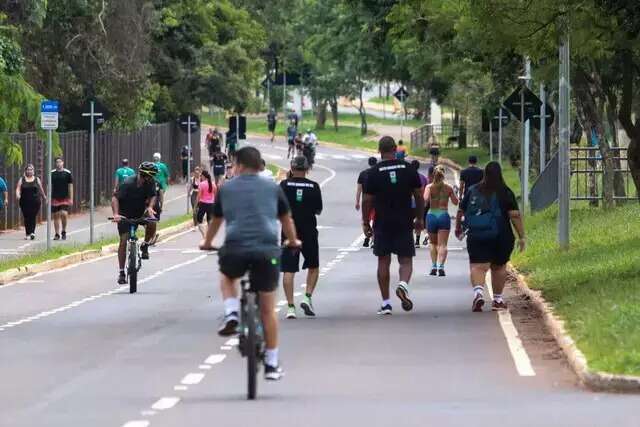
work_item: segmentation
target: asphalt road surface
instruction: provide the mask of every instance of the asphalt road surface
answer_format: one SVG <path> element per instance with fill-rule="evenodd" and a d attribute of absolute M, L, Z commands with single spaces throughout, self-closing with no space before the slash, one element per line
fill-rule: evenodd
<path fill-rule="evenodd" d="M 640 396 L 597 394 L 579 387 L 562 359 L 545 357 L 539 341 L 517 338 L 508 314 L 470 313 L 472 293 L 467 280 L 467 257 L 460 242 L 452 241 L 447 278 L 428 277 L 427 249 L 418 249 L 411 288 L 415 311 L 405 314 L 395 300 L 393 317 L 377 317 L 380 299 L 375 278 L 375 260 L 370 249 L 361 248 L 360 220 L 353 206 L 355 179 L 366 163 L 366 154 L 321 147 L 318 165 L 310 176 L 323 184 L 325 211 L 319 219 L 322 275 L 313 301 L 319 317 L 286 320 L 281 306 L 281 361 L 288 375 L 279 383 L 259 382 L 259 400 L 246 402 L 245 360 L 240 358 L 234 342 L 215 335 L 223 306 L 218 291 L 217 255 L 195 251 L 200 235 L 189 231 L 157 246 L 143 267 L 139 294 L 131 295 L 115 285 L 116 261 L 113 256 L 23 280 L 0 288 L 0 426 L 14 427 L 33 426 L 152 427 L 256 425 L 353 426 L 496 426 L 639 426 Z M 285 165 L 286 148 L 254 140 L 268 161 Z M 304 276 L 296 277 L 296 289 L 301 293 Z"/>

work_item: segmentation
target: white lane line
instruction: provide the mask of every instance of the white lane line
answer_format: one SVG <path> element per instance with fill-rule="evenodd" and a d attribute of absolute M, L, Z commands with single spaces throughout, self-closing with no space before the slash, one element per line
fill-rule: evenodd
<path fill-rule="evenodd" d="M 230 346 L 224 345 L 219 348 L 222 350 L 227 351 L 232 349 L 232 347 Z"/>
<path fill-rule="evenodd" d="M 150 422 L 146 420 L 136 420 L 132 421 L 129 421 L 125 423 L 122 427 L 148 427 L 150 424 Z"/>
<path fill-rule="evenodd" d="M 148 416 L 152 416 L 156 414 L 158 412 L 151 410 L 144 410 L 146 411 L 141 411 L 141 415 L 146 417 Z"/>
<path fill-rule="evenodd" d="M 327 159 L 326 155 L 325 155 L 321 153 L 317 153 L 316 155 L 316 159 L 324 160 Z"/>
<path fill-rule="evenodd" d="M 202 370 L 208 370 L 212 369 L 212 366 L 211 365 L 203 364 L 201 365 L 199 365 L 198 368 Z"/>
<path fill-rule="evenodd" d="M 178 397 L 162 397 L 162 398 L 155 402 L 151 407 L 152 409 L 157 410 L 164 410 L 173 408 L 176 404 L 178 404 L 181 399 Z"/>
<path fill-rule="evenodd" d="M 367 159 L 368 157 L 366 155 L 358 154 L 352 154 L 351 157 L 357 159 Z"/>
<path fill-rule="evenodd" d="M 330 174 L 330 176 L 318 184 L 321 188 L 323 187 L 332 180 L 336 177 L 336 171 L 328 167 L 324 166 L 320 164 L 316 164 L 315 166 L 321 169 L 328 171 Z"/>
<path fill-rule="evenodd" d="M 239 339 L 237 338 L 232 338 L 225 342 L 226 347 L 227 346 L 237 346 L 239 343 Z"/>
<path fill-rule="evenodd" d="M 513 323 L 509 310 L 503 310 L 498 312 L 498 319 L 509 349 L 515 364 L 518 375 L 528 377 L 536 375 L 531 363 L 530 359 L 519 336 L 518 332 Z M 493 299 L 493 291 L 491 283 L 491 273 L 488 271 L 486 280 L 487 284 L 487 288 L 491 299 Z"/>
<path fill-rule="evenodd" d="M 186 385 L 194 385 L 198 384 L 204 379 L 205 375 L 204 373 L 189 373 L 181 380 L 181 384 Z"/>
<path fill-rule="evenodd" d="M 305 288 L 306 286 L 306 284 L 301 284 L 300 286 L 301 288 Z"/>
<path fill-rule="evenodd" d="M 225 354 L 212 354 L 206 359 L 204 363 L 211 365 L 219 364 L 220 363 L 225 360 L 226 356 Z"/>
<path fill-rule="evenodd" d="M 333 154 L 335 155 L 331 155 L 331 156 L 333 159 L 344 160 L 348 160 L 348 157 L 344 155 L 339 155 Z"/>
<path fill-rule="evenodd" d="M 281 160 L 282 158 L 282 156 L 275 155 L 267 153 L 262 153 L 262 156 L 268 158 L 268 159 L 277 160 Z"/>
<path fill-rule="evenodd" d="M 188 389 L 188 387 L 183 385 L 177 385 L 173 387 L 174 391 L 187 391 Z"/>

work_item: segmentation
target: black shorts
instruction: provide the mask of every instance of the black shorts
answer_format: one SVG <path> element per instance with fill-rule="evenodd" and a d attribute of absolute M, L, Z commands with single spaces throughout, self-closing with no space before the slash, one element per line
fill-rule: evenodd
<path fill-rule="evenodd" d="M 304 258 L 302 269 L 314 269 L 319 267 L 319 249 L 318 234 L 317 230 L 314 232 L 304 233 L 299 237 L 302 241 L 302 246 L 301 250 L 293 250 L 289 248 L 284 248 L 282 252 L 281 265 L 281 272 L 294 273 L 299 272 L 300 254 L 302 254 Z"/>
<path fill-rule="evenodd" d="M 496 239 L 488 240 L 475 240 L 471 238 L 467 238 L 467 249 L 469 256 L 470 263 L 490 263 L 494 265 L 506 265 L 509 261 L 515 245 L 515 238 L 511 236 L 503 236 Z"/>
<path fill-rule="evenodd" d="M 197 223 L 200 224 L 204 221 L 205 214 L 207 218 L 207 222 L 212 221 L 213 217 L 214 203 L 202 203 L 202 202 L 198 204 L 197 216 L 196 214 Z"/>
<path fill-rule="evenodd" d="M 415 243 L 412 229 L 408 230 L 387 231 L 385 230 L 374 230 L 374 255 L 379 257 L 394 254 L 400 257 L 415 257 Z"/>
<path fill-rule="evenodd" d="M 268 127 L 269 132 L 274 132 L 276 127 L 276 123 L 270 123 L 269 122 Z"/>
<path fill-rule="evenodd" d="M 128 236 L 130 229 L 130 225 L 122 222 L 118 222 L 120 223 L 117 223 L 118 232 L 120 236 L 126 235 Z M 137 232 L 138 226 L 138 225 L 134 226 L 134 228 Z"/>
<path fill-rule="evenodd" d="M 219 253 L 219 262 L 220 272 L 231 279 L 237 279 L 243 277 L 248 271 L 252 290 L 260 292 L 272 292 L 277 288 L 279 279 L 280 269 L 280 261 L 278 256 L 272 257 L 265 254 L 253 254 L 245 252 L 231 252 L 222 247 Z"/>
<path fill-rule="evenodd" d="M 69 212 L 70 208 L 70 206 L 68 205 L 58 205 L 56 206 L 52 206 L 51 209 L 52 213 L 55 213 L 63 211 L 68 212 Z"/>

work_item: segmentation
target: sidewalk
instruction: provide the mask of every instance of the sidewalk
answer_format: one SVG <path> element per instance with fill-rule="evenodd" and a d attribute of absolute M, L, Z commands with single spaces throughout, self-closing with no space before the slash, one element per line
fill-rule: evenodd
<path fill-rule="evenodd" d="M 24 240 L 24 228 L 0 234 L 0 261 L 22 255 L 26 253 L 46 249 L 46 221 L 36 227 L 36 238 L 33 242 Z M 69 245 L 81 245 L 89 243 L 89 212 L 70 216 L 67 228 L 67 241 L 52 241 L 52 246 Z M 161 219 L 165 220 L 185 214 L 187 205 L 186 196 L 186 190 L 184 184 L 177 184 L 169 187 L 165 198 L 164 209 Z M 112 214 L 110 206 L 101 206 L 96 208 L 94 229 L 95 233 L 95 240 L 116 237 L 117 233 L 116 227 L 106 219 Z"/>

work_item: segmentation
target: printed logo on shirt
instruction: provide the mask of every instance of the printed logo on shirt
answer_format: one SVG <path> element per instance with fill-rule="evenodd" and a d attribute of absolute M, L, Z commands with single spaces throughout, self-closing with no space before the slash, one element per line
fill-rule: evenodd
<path fill-rule="evenodd" d="M 302 202 L 303 196 L 303 191 L 302 189 L 298 189 L 296 192 L 296 201 L 298 202 Z"/>
<path fill-rule="evenodd" d="M 315 186 L 311 183 L 295 182 L 287 182 L 287 186 L 294 187 L 299 187 L 312 188 Z"/>
<path fill-rule="evenodd" d="M 386 171 L 400 169 L 405 169 L 407 165 L 403 164 L 397 164 L 399 165 L 394 165 L 382 167 L 379 168 L 380 171 Z"/>
<path fill-rule="evenodd" d="M 389 174 L 391 183 L 393 184 L 397 184 L 397 175 L 395 171 L 391 171 Z"/>

